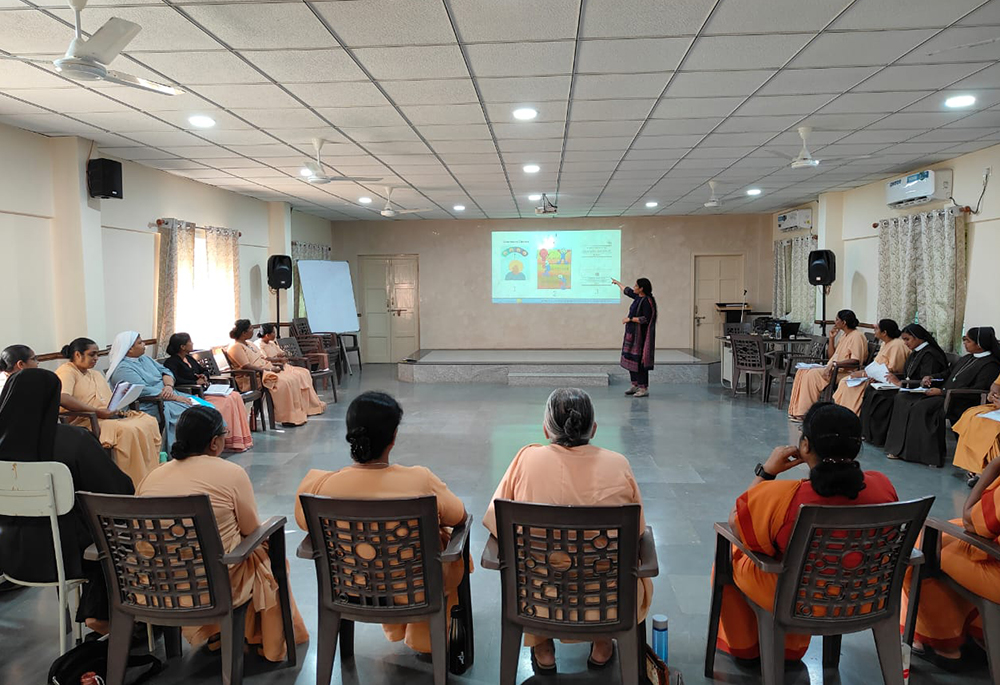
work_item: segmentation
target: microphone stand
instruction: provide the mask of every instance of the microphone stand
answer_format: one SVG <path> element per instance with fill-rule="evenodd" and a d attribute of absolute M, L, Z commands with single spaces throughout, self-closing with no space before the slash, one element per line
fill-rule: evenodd
<path fill-rule="evenodd" d="M 744 319 L 746 307 L 746 297 L 748 292 L 747 289 L 744 289 L 743 294 L 743 299 L 741 307 L 741 316 L 740 320 L 741 326 L 744 322 Z"/>

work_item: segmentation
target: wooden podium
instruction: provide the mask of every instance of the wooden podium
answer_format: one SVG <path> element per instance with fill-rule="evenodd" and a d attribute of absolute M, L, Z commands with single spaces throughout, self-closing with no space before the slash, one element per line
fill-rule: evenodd
<path fill-rule="evenodd" d="M 751 308 L 748 304 L 742 303 L 716 303 L 716 311 L 722 315 L 725 323 L 739 323 L 751 314 Z"/>

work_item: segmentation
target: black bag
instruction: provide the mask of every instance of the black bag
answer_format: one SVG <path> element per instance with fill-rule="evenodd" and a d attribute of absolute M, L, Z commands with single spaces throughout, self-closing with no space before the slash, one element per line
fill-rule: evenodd
<path fill-rule="evenodd" d="M 109 640 L 102 640 L 84 642 L 71 649 L 56 659 L 51 665 L 47 680 L 48 685 L 80 685 L 82 676 L 92 671 L 103 680 L 107 677 Z M 158 658 L 150 654 L 135 656 L 129 655 L 127 668 L 150 666 L 131 685 L 137 685 L 145 681 L 162 670 L 163 664 Z"/>
<path fill-rule="evenodd" d="M 474 659 L 474 651 L 471 610 L 459 604 L 451 608 L 451 620 L 448 649 L 449 671 L 456 676 L 464 673 L 472 666 Z"/>

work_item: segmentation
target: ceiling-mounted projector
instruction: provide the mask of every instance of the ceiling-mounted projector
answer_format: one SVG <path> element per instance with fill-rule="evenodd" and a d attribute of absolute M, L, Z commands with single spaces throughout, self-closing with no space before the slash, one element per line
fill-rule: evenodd
<path fill-rule="evenodd" d="M 714 198 L 705 202 L 703 206 L 706 208 L 717 208 L 722 206 L 722 202 L 718 198 Z"/>
<path fill-rule="evenodd" d="M 543 194 L 542 197 L 542 201 L 541 205 L 535 208 L 536 215 L 555 215 L 558 211 L 558 207 L 548 200 L 547 195 Z"/>

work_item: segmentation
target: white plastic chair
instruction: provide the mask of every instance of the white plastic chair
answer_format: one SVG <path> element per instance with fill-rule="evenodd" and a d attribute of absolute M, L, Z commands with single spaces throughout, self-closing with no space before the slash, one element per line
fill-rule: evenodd
<path fill-rule="evenodd" d="M 0 572 L 0 577 L 18 585 L 32 587 L 56 587 L 58 591 L 59 609 L 59 655 L 64 653 L 72 646 L 67 644 L 69 600 L 70 591 L 75 589 L 77 608 L 80 601 L 80 588 L 87 580 L 80 578 L 70 579 L 66 578 L 58 520 L 58 516 L 69 513 L 73 508 L 75 500 L 75 491 L 71 472 L 67 466 L 59 462 L 24 462 L 0 461 L 0 515 L 23 517 L 47 517 L 50 522 L 57 575 L 57 580 L 53 582 L 34 582 L 21 580 Z M 82 624 L 75 625 L 76 639 L 82 641 Z"/>

